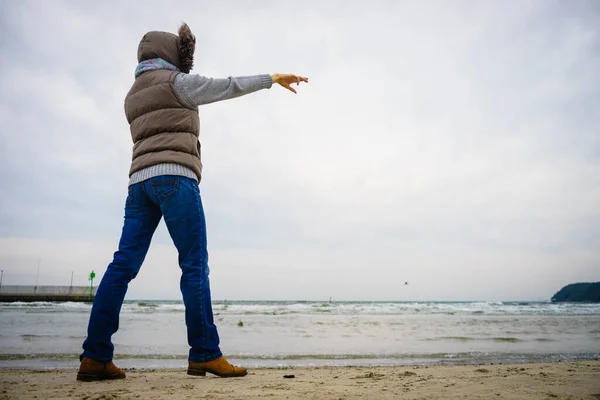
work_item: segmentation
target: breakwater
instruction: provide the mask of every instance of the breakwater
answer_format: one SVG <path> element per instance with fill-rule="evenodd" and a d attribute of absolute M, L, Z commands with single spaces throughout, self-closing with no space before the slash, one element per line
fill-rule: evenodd
<path fill-rule="evenodd" d="M 65 301 L 74 302 L 92 302 L 96 293 L 97 287 L 81 286 L 38 286 L 16 285 L 3 285 L 0 289 L 0 302 L 35 302 L 39 301 L 50 302 L 61 302 Z"/>

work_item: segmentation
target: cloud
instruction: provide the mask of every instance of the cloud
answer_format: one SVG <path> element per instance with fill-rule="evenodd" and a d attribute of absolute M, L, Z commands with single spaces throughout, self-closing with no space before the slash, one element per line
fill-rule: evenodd
<path fill-rule="evenodd" d="M 120 3 L 24 2 L 7 5 L 1 24 L 2 48 L 12 57 L 1 59 L 0 134 L 2 165 L 0 172 L 6 195 L 0 200 L 0 265 L 14 282 L 28 279 L 21 266 L 51 265 L 63 275 L 75 268 L 83 276 L 91 266 L 100 272 L 108 263 L 121 228 L 131 142 L 121 103 L 132 81 L 137 42 L 147 30 L 174 30 L 184 18 L 198 38 L 195 74 L 222 76 L 288 71 L 310 76 L 296 97 L 279 88 L 200 108 L 204 171 L 201 189 L 207 218 L 214 295 L 220 298 L 267 298 L 424 299 L 547 299 L 565 282 L 598 279 L 600 236 L 600 95 L 600 20 L 595 3 L 577 1 L 566 8 L 561 2 L 493 3 L 310 2 L 301 8 L 277 2 L 260 3 L 186 2 L 179 7 L 149 0 L 143 8 Z M 145 266 L 131 288 L 130 297 L 178 297 L 176 255 L 162 223 Z M 398 289 L 397 282 L 411 281 L 410 288 Z M 86 249 L 75 257 L 69 249 Z"/>

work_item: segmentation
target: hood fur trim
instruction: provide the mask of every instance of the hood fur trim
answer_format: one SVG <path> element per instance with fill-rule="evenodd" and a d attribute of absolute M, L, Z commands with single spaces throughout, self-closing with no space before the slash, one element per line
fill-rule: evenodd
<path fill-rule="evenodd" d="M 180 65 L 179 65 L 181 72 L 185 73 L 189 73 L 193 67 L 194 61 L 194 56 L 196 41 L 196 39 L 188 25 L 186 23 L 182 23 L 178 30 L 178 38 Z"/>

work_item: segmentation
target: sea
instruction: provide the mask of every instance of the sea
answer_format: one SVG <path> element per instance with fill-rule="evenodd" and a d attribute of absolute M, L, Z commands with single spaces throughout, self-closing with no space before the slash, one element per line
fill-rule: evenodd
<path fill-rule="evenodd" d="M 402 302 L 214 301 L 213 306 L 214 316 L 220 335 L 222 352 L 235 364 L 250 367 L 420 365 L 484 364 L 546 362 L 600 359 L 600 304 L 532 302 Z M 82 343 L 85 338 L 91 305 L 86 303 L 17 302 L 0 304 L 0 368 L 77 368 Z M 113 337 L 115 360 L 121 368 L 178 368 L 186 366 L 188 349 L 182 301 L 125 301 L 122 309 L 119 330 Z"/>

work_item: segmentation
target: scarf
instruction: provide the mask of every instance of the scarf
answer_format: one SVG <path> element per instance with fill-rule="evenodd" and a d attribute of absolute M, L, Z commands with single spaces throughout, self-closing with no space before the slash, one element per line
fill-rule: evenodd
<path fill-rule="evenodd" d="M 179 69 L 176 66 L 160 58 L 153 58 L 155 59 L 150 59 L 140 62 L 136 68 L 135 73 L 136 78 L 146 71 L 163 69 L 175 71 Z"/>

